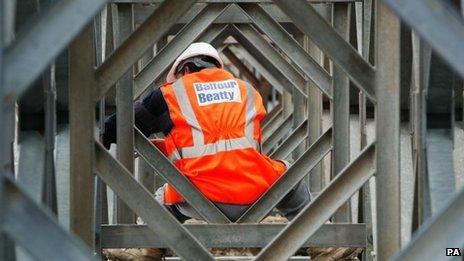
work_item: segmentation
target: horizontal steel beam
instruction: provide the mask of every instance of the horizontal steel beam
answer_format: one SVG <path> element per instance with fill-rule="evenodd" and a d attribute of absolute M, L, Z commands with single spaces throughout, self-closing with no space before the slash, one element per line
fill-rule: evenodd
<path fill-rule="evenodd" d="M 56 2 L 41 13 L 39 18 L 35 21 L 28 24 L 31 25 L 24 31 L 19 33 L 15 41 L 4 50 L 3 64 L 3 84 L 6 91 L 7 99 L 14 101 L 19 96 L 26 91 L 32 82 L 39 76 L 73 39 L 92 19 L 97 12 L 103 7 L 106 2 L 105 0 L 83 0 L 79 1 L 71 0 L 61 0 Z"/>
<path fill-rule="evenodd" d="M 34 257 L 38 260 L 49 260 L 53 261 L 68 260 L 74 260 L 78 261 L 85 260 L 98 260 L 80 239 L 64 229 L 49 210 L 41 207 L 32 199 L 22 191 L 20 187 L 11 180 L 5 176 L 3 179 L 4 193 L 5 199 L 2 207 L 3 213 L 3 230 L 20 246 L 25 249 Z"/>
<path fill-rule="evenodd" d="M 149 48 L 168 32 L 169 29 L 177 22 L 179 18 L 187 12 L 196 1 L 194 0 L 172 0 L 168 1 L 164 1 L 153 13 L 129 38 L 125 40 L 115 52 L 110 55 L 96 71 L 96 79 L 98 86 L 94 100 L 98 102 L 106 93 L 133 65 L 139 59 L 144 55 L 145 51 Z"/>
<path fill-rule="evenodd" d="M 275 182 L 273 186 L 266 191 L 239 219 L 237 222 L 242 223 L 258 222 L 266 216 L 285 196 L 288 192 L 316 166 L 332 148 L 332 129 L 330 128 L 312 145 L 306 150 L 300 158 L 283 174 L 279 180 Z"/>
<path fill-rule="evenodd" d="M 307 206 L 296 216 L 294 220 L 275 237 L 273 241 L 266 246 L 257 256 L 256 260 L 285 260 L 293 255 L 304 243 L 310 237 L 315 234 L 322 225 L 334 214 L 336 210 L 352 196 L 375 173 L 375 144 L 370 144 L 367 148 L 363 150 L 359 156 L 337 175 L 323 191 Z"/>
<path fill-rule="evenodd" d="M 217 17 L 221 13 L 223 12 L 227 5 L 209 5 L 204 9 L 188 24 L 175 36 L 173 40 L 168 43 L 134 78 L 134 96 L 136 97 L 139 95 L 161 76 L 163 72 L 167 71 L 169 67 L 181 53 L 205 31 Z M 222 27 L 220 26 L 213 27 L 216 31 L 220 31 Z"/>
<path fill-rule="evenodd" d="M 273 239 L 285 226 L 285 224 L 231 224 L 227 225 L 213 224 L 204 225 L 202 224 L 187 224 L 183 226 L 198 239 L 205 247 L 212 248 L 231 248 L 254 247 L 263 247 Z M 146 226 L 142 225 L 103 225 L 101 234 L 102 248 L 118 248 L 147 247 L 165 248 L 166 244 Z M 364 224 L 329 224 L 323 226 L 310 238 L 303 244 L 307 247 L 329 247 L 333 246 L 356 247 L 365 247 L 366 241 Z"/>
<path fill-rule="evenodd" d="M 308 134 L 307 132 L 308 124 L 306 119 L 304 122 L 303 122 L 293 130 L 290 134 L 279 146 L 270 156 L 270 157 L 274 159 L 278 159 L 282 160 L 287 158 L 300 144 L 304 142 Z"/>
<path fill-rule="evenodd" d="M 272 18 L 272 16 L 268 13 L 258 4 L 241 4 L 239 5 L 252 20 L 256 26 L 260 29 L 293 61 L 295 65 L 299 67 L 318 88 L 331 99 L 332 97 L 331 77 L 324 68 L 321 67 L 318 62 L 317 63 L 280 24 Z"/>
<path fill-rule="evenodd" d="M 398 260 L 439 260 L 452 259 L 444 255 L 447 248 L 458 248 L 462 250 L 464 243 L 464 220 L 463 216 L 464 210 L 464 189 L 462 189 L 441 212 L 430 219 L 421 227 L 419 232 L 411 240 L 404 250 L 393 259 Z"/>
<path fill-rule="evenodd" d="M 185 199 L 198 213 L 201 216 L 207 221 L 213 223 L 230 223 L 230 220 L 192 184 L 161 152 L 146 139 L 140 131 L 136 128 L 135 133 L 135 148 L 139 153 L 151 167 L 180 193 Z"/>
<path fill-rule="evenodd" d="M 462 17 L 459 13 L 457 8 L 452 7 L 449 1 L 423 0 L 382 0 L 387 5 L 427 42 L 431 45 L 433 49 L 443 57 L 454 69 L 460 76 L 464 78 L 464 23 Z"/>
<path fill-rule="evenodd" d="M 98 141 L 95 141 L 96 168 L 98 176 L 114 191 L 116 195 L 124 201 L 136 214 L 144 220 L 152 231 L 168 246 L 178 255 L 185 259 L 198 260 L 215 260 L 207 249 L 187 230 L 171 215 L 165 207 L 158 203 L 152 194 L 145 187 L 138 183 L 128 170 L 114 158 L 110 154 Z"/>
<path fill-rule="evenodd" d="M 310 37 L 313 42 L 342 69 L 359 88 L 366 93 L 373 102 L 375 102 L 375 69 L 347 42 L 334 29 L 322 16 L 318 14 L 312 6 L 304 0 L 295 0 L 290 4 L 285 0 L 275 0 L 274 2 L 291 18 L 296 26 L 303 32 Z"/>
<path fill-rule="evenodd" d="M 306 82 L 305 78 L 270 44 L 257 30 L 250 25 L 246 24 L 238 24 L 234 26 L 238 31 L 237 33 L 242 37 L 246 38 L 247 42 L 251 43 L 259 53 L 265 57 L 280 73 L 286 77 L 293 87 L 297 89 L 301 95 L 306 96 L 305 86 Z M 241 42 L 242 45 L 247 49 L 251 50 Z"/>

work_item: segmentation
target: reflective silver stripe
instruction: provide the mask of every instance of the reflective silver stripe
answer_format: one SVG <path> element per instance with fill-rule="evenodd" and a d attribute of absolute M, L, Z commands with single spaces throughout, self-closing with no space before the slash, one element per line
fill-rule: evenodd
<path fill-rule="evenodd" d="M 255 143 L 254 138 L 254 122 L 256 115 L 256 110 L 255 101 L 253 93 L 253 89 L 252 85 L 247 82 L 246 83 L 247 96 L 246 109 L 246 118 L 245 135 L 252 144 L 254 144 Z"/>
<path fill-rule="evenodd" d="M 173 162 L 177 160 L 180 160 L 181 158 L 181 157 L 178 151 L 176 150 L 167 158 L 172 162 Z"/>
<path fill-rule="evenodd" d="M 256 142 L 250 143 L 246 136 L 241 138 L 239 138 L 224 140 L 220 140 L 214 143 L 211 143 L 199 146 L 182 148 L 181 149 L 182 158 L 193 158 L 202 156 L 213 155 L 220 152 L 229 151 L 240 149 L 255 148 Z"/>
<path fill-rule="evenodd" d="M 246 83 L 246 87 L 247 97 L 245 114 L 245 137 L 224 140 L 220 140 L 214 143 L 205 144 L 202 130 L 192 107 L 187 93 L 181 78 L 173 84 L 174 92 L 182 113 L 191 127 L 192 129 L 192 134 L 194 143 L 192 147 L 179 148 L 179 149 L 171 154 L 169 158 L 172 162 L 184 158 L 192 158 L 215 154 L 221 152 L 242 149 L 252 148 L 259 149 L 260 145 L 254 140 L 254 122 L 256 115 L 256 110 L 253 92 L 253 88 L 250 83 Z"/>
<path fill-rule="evenodd" d="M 204 144 L 204 138 L 202 130 L 191 105 L 190 100 L 187 93 L 183 83 L 182 79 L 178 79 L 173 85 L 173 90 L 182 113 L 185 118 L 190 126 L 191 126 L 194 145 L 195 146 Z"/>

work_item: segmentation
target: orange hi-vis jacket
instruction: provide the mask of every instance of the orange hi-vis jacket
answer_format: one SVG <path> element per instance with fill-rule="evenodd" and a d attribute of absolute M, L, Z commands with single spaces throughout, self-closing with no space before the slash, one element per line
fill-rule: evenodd
<path fill-rule="evenodd" d="M 165 152 L 167 156 L 182 173 L 208 198 L 214 202 L 241 205 L 252 204 L 283 174 L 286 168 L 282 162 L 275 161 L 260 153 L 261 133 L 260 123 L 266 114 L 260 95 L 250 84 L 235 78 L 227 71 L 215 68 L 208 68 L 195 73 L 187 74 L 175 82 L 162 85 L 161 90 L 168 107 L 173 126 L 171 131 L 164 141 Z M 168 185 L 165 190 L 165 204 L 175 204 L 184 200 L 173 187 Z"/>

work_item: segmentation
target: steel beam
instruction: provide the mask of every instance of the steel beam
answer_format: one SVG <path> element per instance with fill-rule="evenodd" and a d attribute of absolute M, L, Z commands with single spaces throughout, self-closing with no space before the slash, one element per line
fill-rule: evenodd
<path fill-rule="evenodd" d="M 230 223 L 230 220 L 210 201 L 185 177 L 160 151 L 147 140 L 139 130 L 136 130 L 135 135 L 135 145 L 136 149 L 139 153 L 154 170 L 174 187 L 197 212 L 202 217 L 207 221 L 211 223 Z"/>
<path fill-rule="evenodd" d="M 253 21 L 255 26 L 262 30 L 281 50 L 285 51 L 285 53 L 295 65 L 299 67 L 312 82 L 331 99 L 332 98 L 331 81 L 330 75 L 320 66 L 318 62 L 314 60 L 282 26 L 278 22 L 273 19 L 271 15 L 264 10 L 263 7 L 257 4 L 252 4 L 244 3 L 239 5 Z"/>
<path fill-rule="evenodd" d="M 39 260 L 49 260 L 53 261 L 66 260 L 74 260 L 78 261 L 85 260 L 97 260 L 93 253 L 86 247 L 84 243 L 61 227 L 56 220 L 52 217 L 52 213 L 40 207 L 28 196 L 11 179 L 7 178 L 1 183 L 5 188 L 5 204 L 1 206 L 5 209 L 4 216 L 3 230 L 22 247 Z"/>
<path fill-rule="evenodd" d="M 213 224 L 204 225 L 202 224 L 187 224 L 183 226 L 196 237 L 205 247 L 212 248 L 221 248 L 264 247 L 285 227 L 285 224 L 231 224 L 227 225 Z M 106 248 L 116 248 L 149 247 L 164 248 L 168 246 L 146 226 L 142 225 L 124 225 L 120 226 L 102 226 L 102 246 Z M 362 224 L 328 224 L 322 226 L 315 234 L 304 243 L 305 247 L 326 247 L 333 246 L 365 247 L 365 226 Z"/>
<path fill-rule="evenodd" d="M 441 212 L 436 215 L 423 225 L 423 226 L 401 253 L 397 254 L 394 258 L 394 260 L 449 260 L 453 259 L 453 257 L 444 255 L 447 248 L 459 248 L 461 251 L 464 244 L 464 220 L 462 217 L 462 213 L 464 213 L 464 190 L 461 190 Z M 454 257 L 456 260 L 460 257 Z"/>
<path fill-rule="evenodd" d="M 274 159 L 283 160 L 287 158 L 301 143 L 303 143 L 307 135 L 307 120 L 303 122 L 293 130 L 287 138 L 279 145 L 277 149 L 273 151 L 270 155 L 270 157 Z"/>
<path fill-rule="evenodd" d="M 17 36 L 16 40 L 9 46 L 5 49 L 4 58 L 4 65 L 3 69 L 5 89 L 9 99 L 13 100 L 26 91 L 29 86 L 49 65 L 85 26 L 103 6 L 106 0 L 84 0 L 80 1 L 70 0 L 61 0 L 56 2 L 41 14 L 40 18 L 23 32 Z"/>
<path fill-rule="evenodd" d="M 258 255 L 255 260 L 285 260 L 293 255 L 304 243 L 308 238 L 315 234 L 318 229 L 333 215 L 335 211 L 355 193 L 375 172 L 375 144 L 371 144 L 330 183 L 319 195 L 296 216 L 294 220 L 285 227 Z"/>
<path fill-rule="evenodd" d="M 251 26 L 246 24 L 238 24 L 234 27 L 236 27 L 240 35 L 247 39 L 248 42 L 255 46 L 254 50 L 255 49 L 265 57 L 268 61 L 274 65 L 280 73 L 284 75 L 292 85 L 292 87 L 297 89 L 301 95 L 305 96 L 305 80 L 301 74 L 287 61 L 284 58 L 269 42 L 268 43 L 259 32 Z M 294 90 L 289 90 L 290 93 Z M 249 48 L 243 46 L 247 49 Z"/>
<path fill-rule="evenodd" d="M 7 175 L 11 175 L 12 171 L 5 163 L 7 161 L 8 141 L 8 124 L 1 124 L 0 127 L 0 196 L 0 227 L 4 226 L 5 215 L 6 211 L 5 206 L 6 205 L 4 180 Z M 3 25 L 0 28 L 0 51 L 0 74 L 0 122 L 8 122 L 7 117 L 11 108 L 14 103 L 14 100 L 10 100 L 8 103 L 5 98 L 7 94 L 7 91 L 5 87 L 3 73 L 4 75 L 4 59 L 3 54 L 4 40 L 4 35 L 5 29 Z M 6 241 L 4 236 L 0 232 L 0 258 L 4 258 L 6 254 L 7 250 L 5 248 Z M 5 21 L 5 8 L 3 0 L 0 4 L 0 21 Z"/>
<path fill-rule="evenodd" d="M 285 138 L 285 137 L 288 133 L 292 131 L 293 121 L 293 116 L 294 115 L 290 114 L 285 119 L 279 127 L 267 137 L 263 137 L 262 146 L 263 144 L 263 151 L 266 155 L 267 154 L 278 144 L 278 142 Z"/>
<path fill-rule="evenodd" d="M 265 117 L 261 123 L 261 124 L 263 131 L 270 125 L 278 114 L 282 113 L 282 105 L 279 103 L 270 110 L 265 116 Z"/>
<path fill-rule="evenodd" d="M 332 130 L 330 127 L 320 138 L 320 139 L 307 149 L 303 155 L 283 174 L 280 179 L 259 198 L 239 219 L 237 222 L 241 223 L 258 222 L 266 216 L 285 196 L 300 180 L 306 176 L 313 167 L 316 166 L 331 149 L 332 143 Z"/>
<path fill-rule="evenodd" d="M 194 260 L 214 260 L 211 254 L 194 238 L 192 234 L 188 231 L 170 214 L 166 208 L 156 201 L 152 193 L 147 190 L 135 180 L 133 176 L 115 159 L 110 154 L 99 142 L 95 142 L 96 166 L 99 177 L 123 200 L 131 207 L 133 211 L 145 221 L 152 231 L 158 235 L 176 254 L 185 259 Z"/>
<path fill-rule="evenodd" d="M 148 48 L 149 48 L 168 32 L 168 31 L 176 22 L 195 2 L 194 0 L 173 0 L 169 1 L 164 1 L 142 25 L 125 41 L 121 45 L 96 71 L 96 79 L 98 86 L 94 99 L 96 101 L 100 100 L 105 94 L 122 76 L 126 72 L 140 59 Z"/>
<path fill-rule="evenodd" d="M 55 154 L 56 130 L 57 115 L 56 104 L 56 89 L 55 68 L 55 64 L 53 64 L 43 73 L 43 81 L 45 101 L 44 107 L 45 115 L 45 120 L 44 124 L 45 128 L 44 143 L 45 143 L 44 152 L 44 188 L 42 197 L 45 204 L 57 215 L 57 202 L 56 185 L 55 162 Z"/>
<path fill-rule="evenodd" d="M 344 168 L 350 162 L 350 124 L 349 120 L 350 114 L 350 106 L 349 91 L 350 93 L 349 79 L 343 71 L 337 64 L 333 64 L 333 94 L 334 96 L 332 105 L 333 109 L 332 115 L 333 129 L 332 173 L 331 174 L 332 178 Z M 335 3 L 333 6 L 332 20 L 334 29 L 347 41 L 349 40 L 350 27 L 351 7 L 348 3 Z M 351 206 L 349 200 L 335 213 L 333 221 L 336 222 L 351 222 Z"/>
<path fill-rule="evenodd" d="M 376 99 L 374 87 L 375 81 L 375 69 L 360 56 L 354 48 L 340 36 L 324 18 L 317 13 L 311 5 L 304 0 L 295 0 L 290 4 L 284 0 L 275 0 L 274 2 L 291 18 L 296 26 L 303 32 L 310 37 L 313 42 L 317 44 L 319 48 L 345 71 L 353 82 L 370 97 L 374 103 Z"/>
<path fill-rule="evenodd" d="M 117 159 L 128 171 L 134 174 L 134 127 L 133 90 L 133 67 L 130 67 L 128 71 L 123 75 L 116 85 L 116 96 L 117 146 Z M 133 8 L 131 4 L 120 4 L 111 6 L 112 12 L 113 36 L 115 49 L 119 47 L 123 41 L 131 36 L 133 29 Z M 116 223 L 135 223 L 135 217 L 133 213 L 125 203 L 118 199 L 115 204 L 116 208 Z"/>
<path fill-rule="evenodd" d="M 94 175 L 93 160 L 94 123 L 95 119 L 95 103 L 93 99 L 95 83 L 94 76 L 94 37 L 93 22 L 87 26 L 87 27 L 71 44 L 69 48 L 69 65 L 70 69 L 69 82 L 69 103 L 70 111 L 69 115 L 70 129 L 70 190 L 70 210 L 71 214 L 70 227 L 89 247 L 93 248 L 94 241 L 93 198 Z"/>
<path fill-rule="evenodd" d="M 44 179 L 45 161 L 44 153 L 45 149 L 45 144 L 42 135 L 36 131 L 20 132 L 20 155 L 17 179 L 17 182 L 21 184 L 27 194 L 38 204 L 42 204 L 42 199 L 45 177 Z"/>
<path fill-rule="evenodd" d="M 421 0 L 382 0 L 388 6 L 425 40 L 431 45 L 433 49 L 443 57 L 461 77 L 464 77 L 464 47 L 462 43 L 464 42 L 464 23 L 459 11 L 455 8 L 447 1 Z"/>
<path fill-rule="evenodd" d="M 322 125 L 323 103 L 322 93 L 315 85 L 308 81 L 307 92 L 308 97 L 307 102 L 308 126 L 308 132 L 306 144 L 308 146 L 316 141 L 322 133 Z M 325 167 L 321 161 L 309 174 L 307 180 L 311 192 L 320 192 L 324 188 L 326 183 L 325 172 Z M 304 48 L 311 56 L 322 64 L 324 63 L 324 55 L 316 45 L 306 36 L 304 40 Z"/>
<path fill-rule="evenodd" d="M 235 53 L 239 52 L 246 59 L 256 68 L 262 72 L 264 76 L 273 86 L 278 86 L 275 88 L 282 90 L 286 90 L 290 92 L 295 88 L 288 78 L 275 66 L 274 61 L 266 56 L 266 54 L 263 54 L 259 47 L 245 37 L 242 33 L 236 26 L 232 26 L 232 35 L 243 48 L 236 50 L 234 46 L 230 46 L 231 50 Z M 268 48 L 265 50 L 276 52 L 273 48 Z M 270 44 L 265 41 L 267 46 Z M 244 52 L 240 50 L 247 50 Z"/>
<path fill-rule="evenodd" d="M 253 86 L 258 89 L 260 88 L 260 83 L 259 81 L 253 72 L 231 51 L 227 48 L 225 48 L 222 52 L 227 58 L 248 80 L 252 85 Z"/>
<path fill-rule="evenodd" d="M 427 172 L 426 143 L 426 97 L 429 79 L 430 70 L 431 52 L 431 47 L 416 34 L 412 33 L 413 64 L 413 82 L 411 88 L 411 118 L 413 135 L 412 139 L 413 159 L 413 169 L 415 177 L 415 183 L 412 224 L 412 231 L 418 229 L 432 213 L 431 208 L 430 194 L 429 190 Z"/>
<path fill-rule="evenodd" d="M 188 24 L 176 35 L 174 39 L 165 46 L 136 76 L 134 80 L 135 95 L 140 94 L 154 82 L 158 79 L 163 72 L 169 69 L 169 67 L 173 62 L 195 39 L 199 37 L 202 32 L 206 30 L 217 17 L 223 12 L 227 5 L 208 5 Z M 221 27 L 215 27 L 219 31 Z"/>
<path fill-rule="evenodd" d="M 250 51 L 245 50 L 244 48 L 240 48 L 232 45 L 227 46 L 235 55 L 243 57 L 246 60 L 261 74 L 262 74 L 265 79 L 277 90 L 281 93 L 286 89 L 289 83 L 283 78 L 281 74 L 275 74 L 275 67 L 269 66 L 262 56 L 254 50 Z"/>
<path fill-rule="evenodd" d="M 376 128 L 377 150 L 376 162 L 377 166 L 376 177 L 377 243 L 377 256 L 378 260 L 386 260 L 400 250 L 401 241 L 400 232 L 401 234 L 400 197 L 400 73 L 400 25 L 399 21 L 389 9 L 384 4 L 379 3 L 377 7 L 376 34 L 377 41 L 375 42 L 376 46 L 376 91 L 377 95 L 376 118 Z"/>

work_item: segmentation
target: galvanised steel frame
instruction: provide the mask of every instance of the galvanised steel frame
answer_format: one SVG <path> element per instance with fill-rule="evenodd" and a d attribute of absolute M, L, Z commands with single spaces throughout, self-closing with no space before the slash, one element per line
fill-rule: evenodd
<path fill-rule="evenodd" d="M 453 190 L 438 193 L 434 176 L 453 182 L 452 147 L 453 112 L 447 111 L 449 121 L 444 123 L 426 115 L 435 104 L 427 103 L 427 90 L 433 90 L 434 67 L 448 73 L 451 68 L 433 63 L 434 51 L 460 76 L 464 77 L 464 23 L 459 13 L 445 1 L 417 0 L 350 1 L 262 0 L 169 0 L 116 0 L 104 7 L 105 0 L 61 0 L 53 3 L 13 39 L 14 1 L 1 3 L 0 60 L 1 99 L 0 126 L 0 225 L 5 236 L 0 236 L 0 257 L 7 258 L 14 256 L 11 239 L 39 260 L 89 260 L 100 254 L 102 248 L 152 247 L 169 248 L 184 260 L 213 260 L 209 247 L 261 247 L 255 260 L 287 260 L 301 247 L 347 246 L 365 248 L 363 259 L 386 260 L 396 255 L 397 260 L 442 259 L 445 247 L 463 247 L 463 191 L 447 203 L 441 202 L 454 194 Z M 292 166 L 236 223 L 232 223 L 215 205 L 203 196 L 133 124 L 132 101 L 162 82 L 172 61 L 193 41 L 211 42 L 254 86 L 265 80 L 282 95 L 282 99 L 265 120 L 263 150 L 274 158 L 294 160 Z M 397 15 L 412 27 L 413 86 L 411 93 L 411 117 L 414 170 L 416 180 L 413 222 L 415 228 L 422 227 L 407 247 L 400 252 L 400 134 L 400 22 Z M 56 124 L 54 60 L 66 46 L 69 51 L 69 122 L 70 166 L 69 191 L 55 187 L 55 164 L 54 160 Z M 46 118 L 44 139 L 36 132 L 22 133 L 21 143 L 22 151 L 16 178 L 12 154 L 15 119 L 15 102 L 41 74 L 43 79 Z M 200 225 L 182 225 L 154 199 L 152 190 L 134 178 L 134 150 L 144 165 L 144 181 L 154 174 L 173 185 L 207 223 Z M 309 181 L 320 182 L 317 197 L 289 224 L 258 224 L 293 187 L 310 174 Z M 105 97 L 114 86 L 116 90 L 116 109 L 118 117 L 117 157 L 113 157 L 102 145 L 95 132 L 95 104 L 100 104 L 100 121 L 105 115 Z M 350 161 L 349 119 L 350 113 L 349 82 L 359 88 L 361 153 Z M 365 132 L 366 98 L 375 106 L 376 139 L 368 145 Z M 57 213 L 69 219 L 70 233 L 56 222 L 57 200 L 63 193 L 70 197 L 69 213 Z M 376 244 L 372 243 L 373 228 L 369 179 L 374 176 L 376 181 Z M 322 94 L 331 103 L 332 125 L 321 131 Z M 109 222 L 105 185 L 117 194 L 114 223 Z M 323 188 L 323 171 L 313 171 L 331 153 L 331 178 Z M 358 221 L 352 220 L 349 199 L 359 190 Z M 356 30 L 357 50 L 350 42 L 349 30 Z M 145 221 L 146 225 L 135 225 L 136 215 Z M 332 61 L 332 68 L 325 66 L 324 56 Z M 236 40 L 232 43 L 224 40 L 230 36 Z M 322 8 L 319 2 L 332 4 Z M 434 148 L 447 150 L 444 155 Z M 334 224 L 324 224 L 331 218 Z M 168 35 L 176 35 L 167 42 Z"/>

